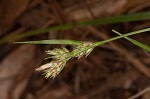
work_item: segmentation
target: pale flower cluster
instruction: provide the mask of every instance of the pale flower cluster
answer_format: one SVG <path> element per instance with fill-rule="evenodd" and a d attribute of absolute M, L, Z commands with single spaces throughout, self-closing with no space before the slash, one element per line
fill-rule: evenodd
<path fill-rule="evenodd" d="M 67 61 L 75 57 L 81 58 L 83 56 L 88 56 L 91 52 L 94 49 L 92 48 L 88 48 L 88 49 L 86 48 L 92 45 L 92 43 L 90 42 L 84 42 L 83 44 L 75 46 L 73 50 L 73 51 L 70 52 L 69 50 L 65 48 L 59 49 L 55 49 L 46 51 L 47 54 L 50 55 L 47 59 L 52 58 L 53 60 L 49 63 L 43 65 L 36 69 L 38 71 L 44 71 L 44 74 L 46 78 L 50 77 L 55 78 L 61 71 L 65 66 Z"/>

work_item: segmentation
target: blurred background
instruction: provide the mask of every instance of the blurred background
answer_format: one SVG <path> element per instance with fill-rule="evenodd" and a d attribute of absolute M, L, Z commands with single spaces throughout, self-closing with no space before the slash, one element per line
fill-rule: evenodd
<path fill-rule="evenodd" d="M 0 99 L 127 99 L 146 88 L 149 88 L 150 84 L 150 54 L 146 52 L 124 39 L 121 39 L 96 48 L 94 50 L 87 58 L 75 59 L 69 61 L 64 69 L 55 79 L 50 79 L 52 78 L 45 79 L 41 72 L 36 72 L 35 69 L 41 65 L 50 61 L 51 60 L 43 60 L 46 56 L 45 51 L 57 47 L 61 47 L 62 45 L 38 45 L 16 44 L 12 44 L 13 41 L 41 40 L 46 39 L 66 39 L 86 41 L 98 41 L 107 39 L 117 35 L 110 31 L 114 29 L 122 33 L 124 33 L 150 27 L 150 21 L 146 20 L 132 21 L 93 26 L 89 26 L 67 29 L 54 29 L 47 31 L 44 28 L 61 25 L 68 23 L 72 23 L 105 18 L 109 17 L 150 11 L 150 0 L 0 0 L 0 70 Z M 131 37 L 150 46 L 150 33 L 142 33 Z M 150 92 L 147 92 L 135 99 L 150 99 Z M 36 31 L 38 29 L 43 29 L 47 32 Z M 69 49 L 72 47 L 63 45 Z"/>

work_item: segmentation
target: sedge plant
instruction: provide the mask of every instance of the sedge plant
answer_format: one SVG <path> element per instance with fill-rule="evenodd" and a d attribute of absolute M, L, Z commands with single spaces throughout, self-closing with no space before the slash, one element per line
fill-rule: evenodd
<path fill-rule="evenodd" d="M 46 40 L 34 41 L 16 42 L 14 43 L 23 44 L 60 44 L 71 45 L 73 48 L 73 50 L 71 51 L 66 48 L 54 48 L 53 50 L 49 50 L 45 52 L 50 56 L 45 59 L 53 58 L 51 59 L 53 60 L 48 63 L 43 65 L 36 69 L 36 71 L 43 71 L 46 78 L 50 78 L 48 77 L 54 78 L 59 74 L 66 65 L 66 64 L 69 60 L 74 58 L 78 58 L 78 59 L 84 56 L 86 57 L 92 52 L 95 47 L 100 46 L 109 42 L 111 42 L 118 39 L 123 38 L 127 39 L 128 40 L 132 43 L 140 47 L 149 52 L 150 52 L 150 48 L 149 46 L 128 37 L 129 36 L 141 33 L 150 31 L 150 28 L 145 28 L 147 29 L 144 29 L 128 33 L 124 34 L 122 34 L 114 30 L 112 31 L 119 35 L 120 36 L 113 37 L 109 39 L 101 41 L 95 42 L 85 41 L 67 40 Z"/>

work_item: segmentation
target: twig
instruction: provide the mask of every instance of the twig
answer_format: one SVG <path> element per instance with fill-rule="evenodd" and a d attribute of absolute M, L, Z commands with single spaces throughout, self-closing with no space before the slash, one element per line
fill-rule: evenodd
<path fill-rule="evenodd" d="M 147 92 L 150 91 L 150 87 L 147 88 L 141 91 L 135 95 L 129 98 L 129 99 L 133 99 L 137 98 Z"/>

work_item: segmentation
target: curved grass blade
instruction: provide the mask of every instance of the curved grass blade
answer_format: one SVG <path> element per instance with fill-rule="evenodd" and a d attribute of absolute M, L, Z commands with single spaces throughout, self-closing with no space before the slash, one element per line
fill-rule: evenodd
<path fill-rule="evenodd" d="M 60 25 L 55 26 L 43 29 L 39 29 L 32 31 L 24 33 L 11 35 L 11 34 L 5 37 L 0 40 L 0 44 L 11 41 L 18 40 L 18 39 L 32 36 L 40 34 L 46 33 L 50 31 L 64 30 L 69 29 L 82 27 L 94 25 L 102 25 L 115 23 L 124 22 L 138 21 L 141 20 L 149 20 L 150 18 L 150 12 L 145 12 L 141 13 L 138 13 L 125 15 L 115 16 L 104 18 L 97 19 L 91 20 L 80 22 L 75 23 L 71 23 Z"/>
<path fill-rule="evenodd" d="M 139 47 L 140 47 L 149 52 L 150 52 L 150 46 L 144 44 L 136 40 L 132 39 L 128 37 L 123 37 L 126 39 Z M 112 30 L 113 32 L 119 35 L 124 35 L 114 30 Z"/>

